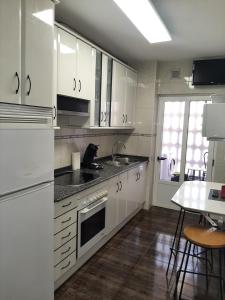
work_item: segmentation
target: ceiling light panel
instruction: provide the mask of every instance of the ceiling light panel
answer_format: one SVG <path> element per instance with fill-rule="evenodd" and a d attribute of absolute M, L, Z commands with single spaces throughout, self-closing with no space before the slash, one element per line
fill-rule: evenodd
<path fill-rule="evenodd" d="M 168 41 L 171 41 L 171 37 L 167 29 L 158 14 L 151 2 L 147 0 L 113 0 L 130 20 L 136 27 L 145 38 L 151 43 L 156 43 Z"/>

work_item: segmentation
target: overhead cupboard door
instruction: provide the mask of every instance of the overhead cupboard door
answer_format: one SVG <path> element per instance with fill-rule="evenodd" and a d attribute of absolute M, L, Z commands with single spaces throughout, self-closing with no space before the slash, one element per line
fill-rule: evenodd
<path fill-rule="evenodd" d="M 21 40 L 20 31 L 21 23 L 21 19 L 20 0 L 16 1 L 0 0 L 0 34 L 1 38 L 0 47 L 0 102 L 20 103 L 21 87 L 21 76 L 20 72 L 21 68 Z"/>
<path fill-rule="evenodd" d="M 64 31 L 65 30 L 58 29 L 58 60 L 57 58 L 58 66 L 58 89 L 57 93 L 61 95 L 75 97 L 75 91 L 77 86 L 76 71 L 77 67 L 76 58 L 77 45 L 76 44 L 76 38 L 70 34 Z"/>
<path fill-rule="evenodd" d="M 78 39 L 77 40 L 77 72 L 76 81 L 77 79 L 76 97 L 79 98 L 89 100 L 95 100 L 95 72 L 96 54 L 96 50 L 86 43 Z"/>
<path fill-rule="evenodd" d="M 112 92 L 111 113 L 111 126 L 123 126 L 125 118 L 124 113 L 125 94 L 126 92 L 126 71 L 125 67 L 121 64 L 115 61 L 113 61 L 113 65 L 112 86 Z"/>
<path fill-rule="evenodd" d="M 29 105 L 48 107 L 52 107 L 53 77 L 53 59 L 54 27 L 54 3 L 49 0 L 22 0 L 22 38 L 23 42 L 22 61 L 22 67 L 24 87 L 23 92 L 23 103 Z"/>

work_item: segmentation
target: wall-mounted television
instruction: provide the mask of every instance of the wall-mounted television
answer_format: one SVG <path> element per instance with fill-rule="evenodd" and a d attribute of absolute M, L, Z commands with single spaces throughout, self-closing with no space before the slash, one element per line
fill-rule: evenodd
<path fill-rule="evenodd" d="M 193 62 L 193 79 L 192 84 L 195 85 L 224 85 L 225 83 L 225 58 L 221 59 L 201 60 L 197 60 Z"/>

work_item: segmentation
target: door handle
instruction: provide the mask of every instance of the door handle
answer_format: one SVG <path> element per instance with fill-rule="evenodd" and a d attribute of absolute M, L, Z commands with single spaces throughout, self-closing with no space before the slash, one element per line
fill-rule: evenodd
<path fill-rule="evenodd" d="M 79 80 L 79 93 L 81 90 L 81 80 Z"/>
<path fill-rule="evenodd" d="M 74 85 L 73 89 L 75 92 L 76 88 L 76 79 L 74 77 Z"/>
<path fill-rule="evenodd" d="M 125 123 L 127 123 L 127 118 L 128 120 L 127 113 L 126 116 Z"/>
<path fill-rule="evenodd" d="M 17 79 L 17 85 L 16 94 L 18 94 L 20 87 L 20 79 L 17 71 L 15 74 L 15 76 Z"/>
<path fill-rule="evenodd" d="M 123 113 L 123 125 L 125 120 L 125 115 Z"/>
<path fill-rule="evenodd" d="M 167 159 L 167 157 L 162 157 L 158 156 L 157 159 L 157 161 L 162 161 Z"/>
<path fill-rule="evenodd" d="M 138 180 L 138 173 L 136 173 L 136 183 Z"/>
<path fill-rule="evenodd" d="M 117 181 L 116 186 L 117 184 L 117 188 L 116 192 L 120 191 L 119 190 L 119 183 Z"/>
<path fill-rule="evenodd" d="M 57 119 L 56 118 L 56 106 L 54 106 L 53 109 L 53 120 Z"/>
<path fill-rule="evenodd" d="M 120 182 L 120 186 L 119 191 L 123 190 L 122 189 L 122 182 L 120 180 L 119 184 Z"/>
<path fill-rule="evenodd" d="M 105 117 L 104 122 L 108 121 L 107 120 L 107 113 L 105 111 L 104 115 L 105 113 Z"/>
<path fill-rule="evenodd" d="M 29 75 L 28 74 L 26 79 L 29 81 L 29 88 L 26 94 L 28 95 L 26 96 L 29 96 L 31 91 L 32 86 L 31 79 Z"/>
<path fill-rule="evenodd" d="M 103 120 L 103 115 L 104 117 L 103 112 L 101 112 L 101 117 L 100 122 L 104 121 Z"/>

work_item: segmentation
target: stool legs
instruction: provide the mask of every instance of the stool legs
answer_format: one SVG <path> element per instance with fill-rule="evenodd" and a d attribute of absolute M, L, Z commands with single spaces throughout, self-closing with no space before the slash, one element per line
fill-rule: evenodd
<path fill-rule="evenodd" d="M 170 266 L 173 253 L 174 249 L 175 251 L 175 255 L 174 260 L 173 269 L 176 262 L 177 257 L 180 245 L 180 240 L 182 232 L 184 220 L 185 214 L 185 212 L 181 207 L 180 212 L 178 218 L 177 224 L 175 232 L 171 249 L 169 260 L 166 273 L 166 277 L 168 274 L 168 273 Z M 177 244 L 176 249 L 174 248 L 175 246 L 175 244 L 177 237 L 178 234 L 178 240 Z M 181 220 L 181 224 L 180 222 Z M 180 229 L 179 227 L 180 225 Z"/>
<path fill-rule="evenodd" d="M 186 261 L 184 270 L 183 275 L 181 286 L 179 296 L 179 300 L 181 299 L 183 288 L 185 278 L 188 264 L 189 259 L 190 255 L 191 247 L 192 244 L 189 242 L 188 241 L 189 245 L 188 248 Z"/>
<path fill-rule="evenodd" d="M 221 300 L 223 300 L 223 287 L 222 272 L 222 257 L 221 259 L 222 253 L 220 252 L 222 252 L 220 248 L 219 250 L 219 275 L 220 279 L 219 277 L 220 283 L 220 290 Z"/>
<path fill-rule="evenodd" d="M 208 251 L 206 248 L 205 255 L 205 263 L 206 277 L 206 287 L 208 291 Z"/>

